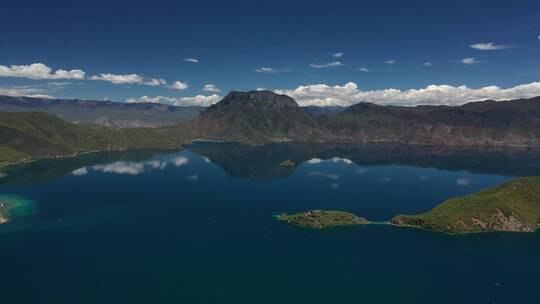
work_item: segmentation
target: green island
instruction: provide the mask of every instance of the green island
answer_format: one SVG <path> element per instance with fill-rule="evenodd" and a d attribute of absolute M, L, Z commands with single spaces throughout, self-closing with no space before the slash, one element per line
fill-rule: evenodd
<path fill-rule="evenodd" d="M 452 198 L 442 203 L 428 212 L 416 215 L 397 215 L 384 224 L 403 227 L 411 227 L 452 234 L 492 232 L 533 232 L 540 229 L 540 177 L 525 177 L 516 179 L 498 186 L 486 189 L 471 195 Z M 344 225 L 375 224 L 351 213 L 341 211 L 311 210 L 290 215 L 282 214 L 278 216 L 278 220 L 304 227 L 320 229 Z"/>
<path fill-rule="evenodd" d="M 540 177 L 526 177 L 516 179 L 493 188 L 489 188 L 471 195 L 453 198 L 449 199 L 428 212 L 417 215 L 399 215 L 391 219 L 390 223 L 399 226 L 407 226 L 455 234 L 464 233 L 493 232 L 499 231 L 516 232 L 532 232 L 540 228 Z"/>
<path fill-rule="evenodd" d="M 355 225 L 368 224 L 369 222 L 365 219 L 354 214 L 347 212 L 331 210 L 312 210 L 310 211 L 301 212 L 289 215 L 284 213 L 278 216 L 279 220 L 303 227 L 310 228 L 321 229 L 339 226 Z"/>

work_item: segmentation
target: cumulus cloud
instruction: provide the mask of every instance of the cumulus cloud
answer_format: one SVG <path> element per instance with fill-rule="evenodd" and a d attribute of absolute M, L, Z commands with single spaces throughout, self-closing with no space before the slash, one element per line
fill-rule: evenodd
<path fill-rule="evenodd" d="M 363 67 L 358 69 L 358 70 L 362 72 L 368 73 L 372 71 L 367 68 Z"/>
<path fill-rule="evenodd" d="M 206 92 L 219 93 L 221 91 L 218 87 L 213 84 L 205 84 L 205 85 L 202 90 L 202 91 Z"/>
<path fill-rule="evenodd" d="M 290 72 L 290 70 L 288 69 L 279 69 L 268 67 L 261 67 L 256 69 L 253 71 L 259 73 L 270 74 L 281 73 Z"/>
<path fill-rule="evenodd" d="M 192 63 L 199 63 L 199 60 L 195 58 L 184 58 L 184 61 Z"/>
<path fill-rule="evenodd" d="M 176 81 L 168 88 L 175 90 L 184 90 L 188 88 L 190 86 L 185 82 L 180 81 Z"/>
<path fill-rule="evenodd" d="M 337 52 L 332 55 L 334 58 L 339 58 L 343 56 L 345 54 L 342 52 Z"/>
<path fill-rule="evenodd" d="M 471 58 L 464 58 L 461 62 L 467 65 L 474 65 L 479 63 L 482 61 L 480 61 L 475 58 L 469 57 Z"/>
<path fill-rule="evenodd" d="M 385 64 L 395 64 L 396 62 L 396 60 L 392 59 L 385 61 Z"/>
<path fill-rule="evenodd" d="M 0 77 L 13 77 L 33 79 L 37 80 L 42 79 L 85 79 L 86 73 L 82 70 L 79 69 L 69 70 L 70 71 L 59 69 L 55 71 L 51 68 L 42 63 L 34 63 L 29 65 L 9 65 L 11 66 L 0 65 Z"/>
<path fill-rule="evenodd" d="M 148 96 L 143 96 L 139 98 L 130 98 L 125 101 L 131 103 L 146 103 L 144 102 L 165 104 L 179 106 L 209 106 L 217 102 L 223 98 L 217 94 L 213 94 L 208 96 L 202 95 L 198 95 L 191 97 L 180 97 L 180 98 L 161 96 L 152 97 Z"/>
<path fill-rule="evenodd" d="M 478 43 L 470 45 L 470 47 L 477 50 L 488 51 L 499 50 L 512 48 L 512 46 L 504 45 L 497 45 L 491 42 L 487 43 Z"/>
<path fill-rule="evenodd" d="M 102 81 L 106 81 L 110 82 L 114 84 L 135 84 L 142 83 L 144 79 L 143 77 L 137 74 L 127 74 L 121 75 L 106 73 L 102 73 L 104 74 L 94 75 L 89 78 L 92 80 Z"/>
<path fill-rule="evenodd" d="M 302 106 L 316 105 L 319 106 L 349 106 L 361 102 L 370 102 L 383 105 L 401 105 L 405 106 L 426 105 L 461 105 L 468 102 L 483 100 L 506 100 L 524 98 L 529 98 L 540 96 L 540 82 L 535 82 L 504 89 L 497 86 L 488 86 L 476 89 L 465 86 L 437 85 L 430 85 L 424 88 L 403 90 L 390 88 L 386 89 L 364 91 L 360 89 L 357 84 L 353 82 L 349 82 L 342 86 L 338 85 L 334 86 L 323 84 L 300 86 L 295 89 L 289 90 L 275 90 L 276 93 L 285 94 L 293 98 Z"/>
<path fill-rule="evenodd" d="M 329 68 L 333 67 L 342 66 L 343 65 L 341 61 L 332 61 L 334 62 L 322 63 L 312 63 L 309 65 L 313 68 L 321 69 L 324 68 Z"/>

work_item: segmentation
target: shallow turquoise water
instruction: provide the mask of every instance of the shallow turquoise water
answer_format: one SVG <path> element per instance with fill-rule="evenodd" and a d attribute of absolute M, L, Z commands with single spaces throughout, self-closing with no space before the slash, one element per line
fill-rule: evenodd
<path fill-rule="evenodd" d="M 492 234 L 453 236 L 418 230 L 378 225 L 317 231 L 302 229 L 275 221 L 272 214 L 319 208 L 351 211 L 372 220 L 384 221 L 399 213 L 425 212 L 450 196 L 467 194 L 505 181 L 515 176 L 540 174 L 539 155 L 533 151 L 464 151 L 412 150 L 399 148 L 287 145 L 248 147 L 231 144 L 199 144 L 177 153 L 134 151 L 118 154 L 94 154 L 72 159 L 39 162 L 8 169 L 6 177 L 0 178 L 0 198 L 21 197 L 34 202 L 33 212 L 22 213 L 0 228 L 0 294 L 2 303 L 478 303 L 540 303 L 540 234 Z M 296 167 L 279 166 L 280 162 L 291 159 Z"/>

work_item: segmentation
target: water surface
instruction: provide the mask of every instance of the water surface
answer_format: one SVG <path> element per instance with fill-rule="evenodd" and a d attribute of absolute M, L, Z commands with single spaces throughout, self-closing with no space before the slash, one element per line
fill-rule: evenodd
<path fill-rule="evenodd" d="M 197 144 L 179 152 L 133 151 L 112 154 L 98 153 L 65 160 L 48 160 L 2 169 L 6 176 L 0 178 L 0 198 L 31 202 L 28 208 L 0 227 L 0 294 L 3 303 L 415 303 L 540 303 L 540 234 L 487 234 L 454 236 L 419 230 L 379 225 L 315 231 L 295 227 L 275 221 L 272 214 L 319 208 L 350 211 L 374 221 L 385 221 L 397 214 L 425 212 L 449 197 L 468 194 L 506 181 L 517 176 L 540 175 L 540 153 L 528 150 L 493 150 L 417 148 L 392 146 L 288 145 L 272 145 L 252 147 L 233 144 Z M 292 160 L 296 166 L 280 166 L 283 160 Z"/>

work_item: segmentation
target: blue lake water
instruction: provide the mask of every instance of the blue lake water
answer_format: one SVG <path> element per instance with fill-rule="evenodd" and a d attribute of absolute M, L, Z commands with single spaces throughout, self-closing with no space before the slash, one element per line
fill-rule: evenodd
<path fill-rule="evenodd" d="M 23 205 L 8 223 L 0 226 L 0 302 L 6 303 L 379 303 L 540 303 L 540 233 L 524 234 L 501 233 L 455 236 L 413 229 L 374 225 L 317 231 L 299 228 L 275 220 L 273 214 L 314 209 L 335 209 L 353 212 L 374 221 L 386 221 L 396 214 L 426 212 L 449 197 L 468 194 L 506 181 L 517 176 L 540 175 L 540 153 L 527 150 L 505 151 L 450 150 L 375 146 L 354 147 L 321 145 L 272 145 L 251 147 L 232 144 L 205 144 L 201 143 L 179 152 L 131 151 L 113 154 L 97 153 L 64 160 L 47 160 L 3 169 L 0 179 L 0 200 L 16 201 Z M 292 160 L 296 166 L 280 166 L 283 160 Z"/>

